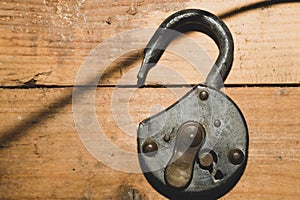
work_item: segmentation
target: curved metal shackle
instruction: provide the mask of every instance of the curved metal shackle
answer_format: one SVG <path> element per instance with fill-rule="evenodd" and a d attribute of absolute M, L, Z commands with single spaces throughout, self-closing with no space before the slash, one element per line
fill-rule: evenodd
<path fill-rule="evenodd" d="M 230 72 L 233 60 L 233 52 L 234 48 L 232 36 L 226 24 L 216 16 L 206 11 L 195 9 L 187 9 L 175 13 L 168 17 L 159 27 L 154 34 L 144 50 L 144 56 L 142 64 L 137 76 L 138 79 L 137 84 L 139 87 L 143 85 L 150 69 L 155 66 L 167 47 L 173 39 L 182 33 L 190 31 L 198 31 L 207 34 L 214 40 L 218 47 L 220 52 L 216 61 L 206 79 L 206 85 L 220 89 Z"/>

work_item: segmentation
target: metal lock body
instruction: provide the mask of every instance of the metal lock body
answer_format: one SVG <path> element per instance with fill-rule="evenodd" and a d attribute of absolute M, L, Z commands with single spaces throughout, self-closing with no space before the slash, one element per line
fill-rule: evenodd
<path fill-rule="evenodd" d="M 141 122 L 138 129 L 138 148 L 140 164 L 146 178 L 155 189 L 165 196 L 171 199 L 215 199 L 227 193 L 239 180 L 246 166 L 248 150 L 248 136 L 247 125 L 241 112 L 235 103 L 227 96 L 219 90 L 230 71 L 233 59 L 233 42 L 232 37 L 226 25 L 214 15 L 205 11 L 193 9 L 188 9 L 173 14 L 163 22 L 150 41 L 145 50 L 145 54 L 142 66 L 138 75 L 138 84 L 143 85 L 148 72 L 159 60 L 165 49 L 172 40 L 181 33 L 189 31 L 200 31 L 210 36 L 218 45 L 220 52 L 216 62 L 208 76 L 205 83 L 196 86 L 182 98 L 165 110 Z M 167 30 L 175 30 L 172 34 Z"/>
<path fill-rule="evenodd" d="M 245 168 L 248 142 L 246 124 L 240 111 L 233 101 L 216 89 L 202 85 L 198 85 L 184 97 L 168 109 L 140 123 L 138 134 L 139 133 L 138 145 L 140 154 L 140 164 L 149 182 L 161 193 L 170 198 L 190 199 L 193 197 L 202 197 L 205 199 L 215 198 L 224 194 L 235 185 Z M 202 96 L 208 96 L 206 100 L 201 99 Z"/>

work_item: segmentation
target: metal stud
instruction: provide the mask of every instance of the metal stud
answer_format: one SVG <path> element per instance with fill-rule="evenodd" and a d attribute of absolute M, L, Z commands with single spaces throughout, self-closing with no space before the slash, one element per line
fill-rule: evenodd
<path fill-rule="evenodd" d="M 208 92 L 204 90 L 202 91 L 200 91 L 199 96 L 199 98 L 203 101 L 207 100 L 209 96 Z"/>
<path fill-rule="evenodd" d="M 158 148 L 158 146 L 155 142 L 151 140 L 152 141 L 148 141 L 144 142 L 144 144 L 142 146 L 142 152 L 146 154 L 145 155 L 150 157 L 154 156 L 157 152 Z"/>
<path fill-rule="evenodd" d="M 221 126 L 221 121 L 218 119 L 217 118 L 214 122 L 214 126 L 218 128 L 219 127 Z"/>
<path fill-rule="evenodd" d="M 233 149 L 231 150 L 230 150 L 228 154 L 228 158 L 231 163 L 235 165 L 237 165 L 241 164 L 244 160 L 244 153 L 239 149 Z"/>

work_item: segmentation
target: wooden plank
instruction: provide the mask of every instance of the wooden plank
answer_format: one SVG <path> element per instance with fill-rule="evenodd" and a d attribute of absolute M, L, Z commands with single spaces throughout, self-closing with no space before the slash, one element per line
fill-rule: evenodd
<path fill-rule="evenodd" d="M 232 9 L 238 9 L 242 6 L 257 2 L 248 0 L 236 1 L 190 1 L 186 0 L 178 1 L 157 1 L 153 0 L 141 1 L 137 0 L 129 1 L 103 1 L 93 0 L 87 1 L 83 0 L 71 1 L 50 0 L 24 1 L 5 0 L 0 2 L 0 66 L 1 86 L 18 86 L 34 79 L 35 84 L 56 85 L 73 85 L 77 73 L 90 51 L 100 43 L 126 31 L 142 28 L 155 28 L 168 16 L 178 10 L 186 8 L 200 8 L 208 10 L 220 16 Z M 264 7 L 246 12 L 224 19 L 231 30 L 235 41 L 235 59 L 232 71 L 226 83 L 238 84 L 243 83 L 255 84 L 266 83 L 299 83 L 300 72 L 298 67 L 299 59 L 300 35 L 299 37 L 300 26 L 298 14 L 300 10 L 300 3 L 288 3 Z M 174 77 L 178 74 L 184 78 L 184 80 L 176 78 L 160 78 L 163 68 L 159 67 L 152 70 L 147 83 L 159 84 L 199 83 L 205 74 L 199 74 L 188 61 L 173 52 L 168 52 L 159 63 L 170 69 L 162 74 Z M 132 55 L 125 55 L 118 60 L 112 63 L 102 79 L 100 84 L 116 84 L 121 76 L 141 64 L 141 50 Z M 203 55 L 199 55 L 200 61 L 193 64 L 209 70 L 218 52 L 213 42 L 203 35 L 193 33 L 188 36 L 195 40 L 196 47 L 204 50 Z M 120 46 L 130 43 L 129 37 L 111 44 Z M 179 46 L 185 47 L 183 40 L 177 40 Z M 195 52 L 200 49 L 191 48 L 190 52 Z M 114 48 L 102 49 L 105 52 Z M 130 78 L 135 82 L 135 76 Z"/>
<path fill-rule="evenodd" d="M 164 199 L 147 183 L 142 174 L 121 172 L 106 166 L 92 156 L 85 148 L 81 142 L 75 128 L 72 107 L 72 88 L 57 89 L 27 89 L 0 90 L 0 128 L 1 132 L 0 137 L 1 146 L 0 151 L 0 199 L 60 198 L 91 199 L 133 199 L 132 194 L 137 199 Z M 227 88 L 226 93 L 237 103 L 244 114 L 248 124 L 250 139 L 249 159 L 245 173 L 235 188 L 222 199 L 297 199 L 300 194 L 300 150 L 299 146 L 300 138 L 300 106 L 299 102 L 300 88 L 294 87 L 254 88 Z M 124 150 L 136 152 L 136 139 L 128 135 L 133 133 L 123 132 L 117 122 L 122 125 L 127 123 L 126 118 L 116 118 L 116 116 L 123 116 L 127 112 L 132 124 L 136 126 L 137 122 L 174 102 L 188 88 L 145 88 L 136 90 L 131 88 L 98 88 L 96 92 L 95 105 L 98 120 L 105 133 L 111 142 Z M 129 102 L 125 102 L 127 94 L 131 94 Z M 111 110 L 118 104 L 122 105 L 119 109 Z"/>

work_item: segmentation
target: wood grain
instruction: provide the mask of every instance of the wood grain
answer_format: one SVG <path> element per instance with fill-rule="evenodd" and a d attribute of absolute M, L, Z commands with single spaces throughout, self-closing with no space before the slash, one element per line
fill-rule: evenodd
<path fill-rule="evenodd" d="M 26 199 L 39 198 L 46 199 L 63 198 L 86 199 L 125 199 L 134 194 L 136 199 L 165 199 L 147 183 L 142 174 L 121 172 L 105 166 L 88 152 L 79 139 L 74 122 L 72 107 L 72 88 L 56 89 L 0 89 L 0 112 L 1 141 L 0 156 L 0 199 Z M 222 199 L 297 199 L 300 194 L 300 167 L 299 163 L 300 157 L 300 122 L 299 103 L 300 87 L 254 88 L 228 88 L 224 91 L 237 103 L 244 114 L 248 124 L 250 140 L 249 159 L 245 173 L 239 183 Z M 130 88 L 109 88 L 105 87 L 96 89 L 95 106 L 98 120 L 109 140 L 116 145 L 128 151 L 136 151 L 136 139 L 127 132 L 121 130 L 123 122 L 127 122 L 125 118 L 115 118 L 127 112 L 132 124 L 136 126 L 137 122 L 157 111 L 166 107 L 175 101 L 188 88 L 146 88 L 134 90 Z M 127 111 L 124 105 L 121 109 L 112 109 L 115 104 L 124 104 L 124 97 L 131 93 Z M 116 123 L 119 119 L 120 126 Z"/>
<path fill-rule="evenodd" d="M 118 87 L 114 85 L 135 85 L 136 76 L 142 57 L 142 50 L 150 38 L 152 33 L 165 18 L 178 10 L 188 8 L 198 8 L 208 10 L 222 18 L 231 30 L 235 44 L 234 64 L 226 84 L 249 84 L 259 86 L 266 85 L 270 87 L 232 87 L 224 90 L 239 106 L 244 114 L 248 124 L 250 140 L 249 159 L 245 173 L 234 189 L 221 199 L 289 199 L 294 200 L 300 196 L 300 120 L 299 87 L 271 87 L 274 84 L 284 86 L 288 84 L 299 85 L 300 81 L 300 42 L 299 3 L 287 3 L 250 9 L 258 0 L 223 1 L 169 0 L 121 0 L 115 1 L 93 0 L 2 0 L 0 4 L 0 163 L 0 199 L 131 199 L 165 199 L 150 186 L 141 173 L 130 173 L 113 169 L 96 159 L 85 147 L 82 143 L 74 122 L 74 111 L 72 107 L 72 88 L 78 79 L 79 70 L 92 65 L 98 69 L 96 75 L 103 74 L 98 83 L 100 87 L 96 88 L 95 103 L 96 119 L 111 143 L 128 152 L 136 152 L 136 127 L 139 121 L 169 106 L 182 96 L 189 88 L 174 85 L 170 88 L 145 88 L 141 89 Z M 217 47 L 208 37 L 198 33 L 188 33 L 186 37 L 181 37 L 173 42 L 163 56 L 158 66 L 151 71 L 146 84 L 194 84 L 202 82 L 218 54 Z M 119 163 L 120 155 L 108 151 L 103 153 Z M 114 58 L 112 53 L 124 50 L 130 45 L 135 48 Z M 38 85 L 36 89 L 13 89 L 17 86 L 34 87 Z M 82 77 L 89 81 L 94 81 L 86 72 Z M 124 36 L 125 31 L 133 31 L 131 37 Z M 186 59 L 185 52 L 195 57 Z M 91 116 L 87 112 L 86 122 L 90 121 Z M 245 11 L 238 13 L 234 13 L 240 9 Z M 139 30 L 147 30 L 144 35 Z M 123 161 L 124 165 L 132 165 Z"/>
<path fill-rule="evenodd" d="M 194 1 L 182 0 L 178 1 L 134 0 L 111 1 L 85 0 L 68 1 L 62 0 L 32 0 L 24 1 L 6 0 L 0 2 L 0 68 L 0 86 L 22 86 L 31 80 L 36 84 L 47 85 L 73 85 L 78 71 L 90 52 L 99 44 L 127 31 L 142 28 L 156 28 L 168 16 L 178 10 L 186 8 L 199 8 L 211 11 L 217 15 L 221 15 L 229 11 L 259 1 Z M 300 3 L 288 3 L 278 5 L 268 6 L 245 12 L 224 19 L 233 34 L 235 45 L 235 59 L 232 70 L 226 83 L 237 84 L 272 84 L 299 83 L 300 72 L 298 66 L 300 56 L 299 51 L 300 38 L 299 34 L 300 26 L 298 14 L 300 10 Z M 169 76 L 181 75 L 184 79 L 160 78 L 162 67 L 157 67 L 151 71 L 148 83 L 155 84 L 177 84 L 186 83 L 195 84 L 203 80 L 205 73 L 195 70 L 193 64 L 201 68 L 210 69 L 218 53 L 217 49 L 211 40 L 200 34 L 194 33 L 189 35 L 197 45 L 197 49 L 191 47 L 190 52 L 197 52 L 196 50 L 204 50 L 203 55 L 197 55 L 201 60 L 191 64 L 188 60 L 183 59 L 181 53 L 170 52 L 163 56 L 159 64 L 169 68 Z M 133 68 L 139 66 L 141 62 L 141 52 L 130 56 L 120 55 L 120 59 L 111 63 L 111 67 L 102 78 L 100 85 L 116 84 L 121 77 Z M 123 38 L 122 40 L 113 42 L 112 45 L 120 45 L 131 43 L 135 39 Z M 185 42 L 179 39 L 178 44 L 183 47 Z M 113 48 L 102 49 L 103 53 Z M 131 81 L 135 84 L 135 75 Z M 98 66 L 104 69 L 109 66 Z"/>

